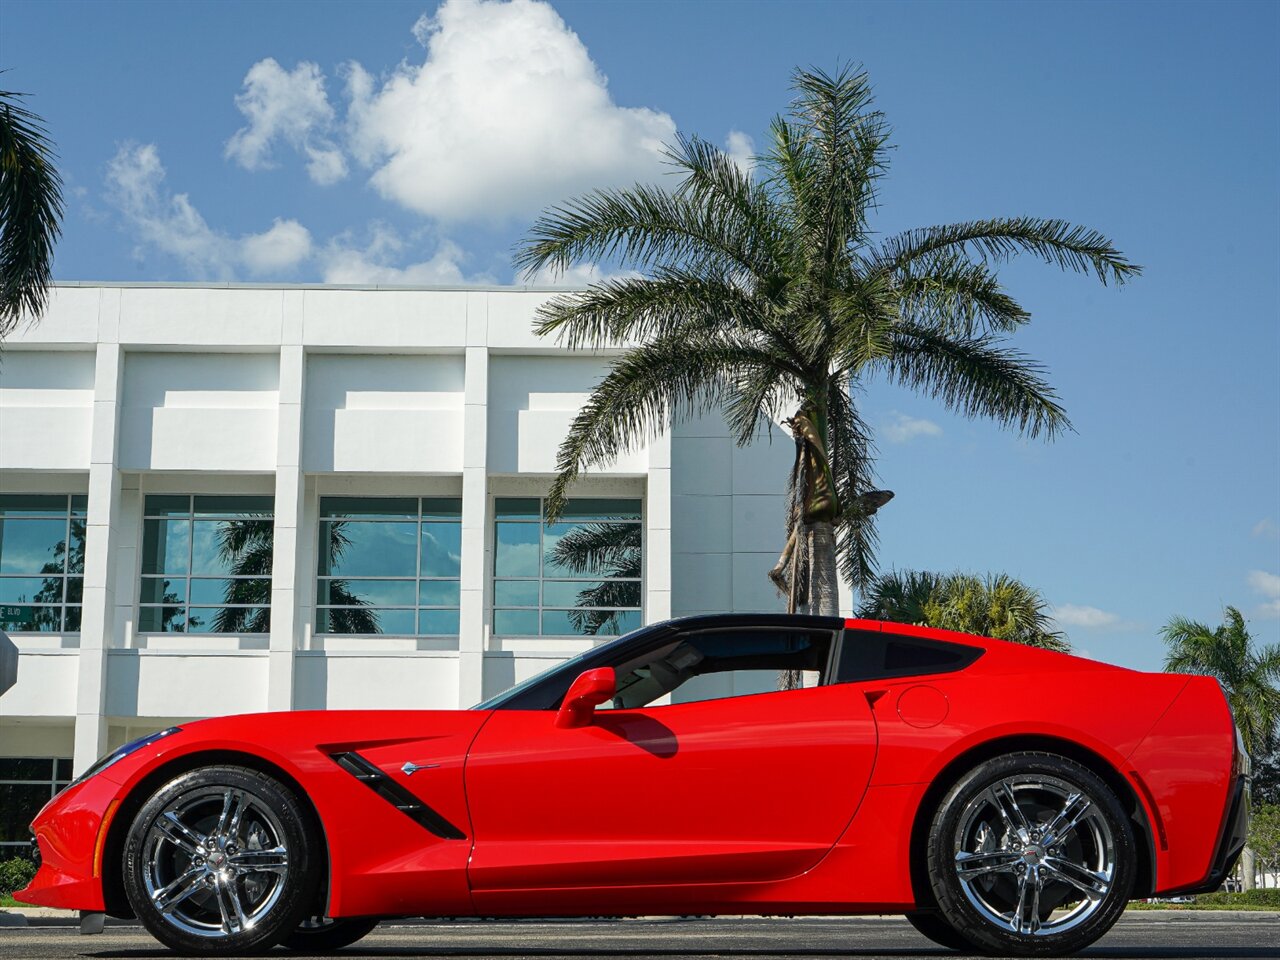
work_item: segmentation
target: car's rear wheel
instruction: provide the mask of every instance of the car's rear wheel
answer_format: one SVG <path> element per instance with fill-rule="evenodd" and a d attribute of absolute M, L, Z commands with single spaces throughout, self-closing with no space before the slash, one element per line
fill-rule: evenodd
<path fill-rule="evenodd" d="M 303 921 L 293 932 L 286 936 L 282 942 L 286 948 L 302 953 L 320 953 L 338 950 L 358 941 L 369 934 L 378 924 L 377 919 L 310 917 Z"/>
<path fill-rule="evenodd" d="M 209 955 L 255 952 L 274 946 L 296 929 L 312 907 L 320 879 L 314 867 L 318 840 L 299 801 L 287 787 L 263 773 L 243 767 L 211 766 L 184 773 L 158 789 L 142 807 L 130 828 L 125 845 L 123 886 L 139 921 L 162 943 L 183 953 Z"/>
<path fill-rule="evenodd" d="M 1116 796 L 1098 776 L 1080 764 L 1055 754 L 1024 752 L 994 758 L 969 771 L 945 796 L 934 817 L 928 847 L 928 865 L 932 892 L 943 918 L 961 937 L 983 951 L 1022 956 L 1056 956 L 1077 952 L 1106 933 L 1125 909 L 1135 878 L 1135 848 L 1132 830 Z"/>
<path fill-rule="evenodd" d="M 950 949 L 967 952 L 973 949 L 973 945 L 963 937 L 936 912 L 917 911 L 906 914 L 906 919 L 918 932 L 936 944 Z"/>

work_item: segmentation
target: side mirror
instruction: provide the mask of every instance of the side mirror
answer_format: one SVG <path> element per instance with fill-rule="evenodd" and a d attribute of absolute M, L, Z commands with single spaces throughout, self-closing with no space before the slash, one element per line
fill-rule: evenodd
<path fill-rule="evenodd" d="M 571 728 L 584 726 L 590 724 L 596 706 L 613 698 L 616 693 L 616 678 L 615 671 L 611 666 L 586 671 L 578 676 L 568 690 L 556 717 L 555 726 L 562 728 Z"/>

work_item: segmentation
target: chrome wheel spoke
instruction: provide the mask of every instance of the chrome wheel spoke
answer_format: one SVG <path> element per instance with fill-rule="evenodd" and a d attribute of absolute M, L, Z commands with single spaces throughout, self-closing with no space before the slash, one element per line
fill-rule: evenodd
<path fill-rule="evenodd" d="M 998 873 L 1012 873 L 1021 856 L 1017 852 L 1006 850 L 973 853 L 961 852 L 956 854 L 957 873 L 962 880 L 971 880 L 981 876 Z"/>
<path fill-rule="evenodd" d="M 235 888 L 235 881 L 231 878 L 225 879 L 217 878 L 214 885 L 218 905 L 222 920 L 222 929 L 229 934 L 235 934 L 240 932 L 247 926 L 242 906 Z"/>
<path fill-rule="evenodd" d="M 152 904 L 163 913 L 168 912 L 200 890 L 202 886 L 201 879 L 204 873 L 203 866 L 193 866 L 170 883 L 152 894 Z"/>
<path fill-rule="evenodd" d="M 288 853 L 285 847 L 281 846 L 267 850 L 254 850 L 242 851 L 229 857 L 228 861 L 238 874 L 263 873 L 273 873 L 283 876 L 288 871 Z"/>
<path fill-rule="evenodd" d="M 1051 878 L 1065 882 L 1078 890 L 1091 900 L 1098 901 L 1104 897 L 1109 889 L 1110 879 L 1107 874 L 1093 871 L 1081 865 L 1076 864 L 1059 857 L 1046 857 L 1042 869 L 1046 871 Z"/>
<path fill-rule="evenodd" d="M 1024 933 L 1024 918 L 1026 911 L 1028 893 L 1032 885 L 1030 873 L 1024 873 L 1018 879 L 1018 898 L 1010 922 L 1011 928 L 1018 933 Z"/>
<path fill-rule="evenodd" d="M 1030 836 L 1030 828 L 1013 792 L 1007 781 L 1002 781 L 992 786 L 988 793 L 990 798 L 1006 825 L 1024 841 Z"/>
<path fill-rule="evenodd" d="M 1080 793 L 1073 793 L 1067 799 L 1062 809 L 1044 829 L 1044 845 L 1054 846 L 1066 840 L 1084 818 L 1092 807 L 1092 802 Z"/>
<path fill-rule="evenodd" d="M 169 841 L 177 846 L 189 855 L 196 856 L 204 851 L 207 838 L 200 836 L 184 825 L 175 813 L 171 811 L 166 811 L 156 820 L 155 825 L 158 831 Z"/>
<path fill-rule="evenodd" d="M 248 802 L 247 796 L 243 791 L 229 790 L 224 794 L 223 806 L 215 833 L 226 839 L 231 839 L 235 838 L 239 830 Z"/>

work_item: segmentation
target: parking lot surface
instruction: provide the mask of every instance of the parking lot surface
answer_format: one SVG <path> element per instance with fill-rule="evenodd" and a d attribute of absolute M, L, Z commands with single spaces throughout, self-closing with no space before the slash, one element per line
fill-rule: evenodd
<path fill-rule="evenodd" d="M 504 959 L 566 957 L 575 960 L 689 957 L 725 958 L 850 957 L 859 958 L 960 957 L 925 940 L 900 918 L 784 919 L 656 919 L 622 921 L 524 922 L 514 923 L 440 922 L 386 923 L 363 941 L 331 957 L 459 957 Z M 1080 956 L 1104 958 L 1240 958 L 1280 960 L 1280 913 L 1194 912 L 1153 911 L 1127 913 L 1110 934 Z M 52 960 L 56 958 L 139 958 L 172 956 L 136 925 L 110 925 L 102 936 L 81 937 L 77 928 L 63 924 L 0 929 L 1 960 Z M 281 950 L 273 956 L 301 957 Z"/>

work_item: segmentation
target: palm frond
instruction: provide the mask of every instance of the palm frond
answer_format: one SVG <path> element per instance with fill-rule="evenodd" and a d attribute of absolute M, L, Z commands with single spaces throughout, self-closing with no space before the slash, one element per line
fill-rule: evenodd
<path fill-rule="evenodd" d="M 940 253 L 919 259 L 898 272 L 897 287 L 901 300 L 901 313 L 921 324 L 945 332 L 969 336 L 991 332 L 1010 333 L 1031 319 L 1031 315 L 1003 290 L 989 266 L 952 253 Z"/>
<path fill-rule="evenodd" d="M 899 324 L 893 354 L 882 364 L 888 380 L 937 398 L 949 408 L 968 417 L 986 417 L 1033 438 L 1042 433 L 1051 438 L 1060 431 L 1073 429 L 1054 392 L 1042 376 L 1042 368 L 1021 352 L 1002 347 L 990 336 L 967 337 L 951 336 L 911 323 Z"/>
<path fill-rule="evenodd" d="M 62 181 L 54 165 L 55 154 L 42 120 L 20 103 L 23 94 L 0 90 L 0 339 L 15 329 L 21 316 L 37 317 L 45 308 L 52 277 L 53 247 L 59 236 L 63 210 Z"/>
<path fill-rule="evenodd" d="M 947 251 L 968 257 L 971 253 L 996 262 L 1006 262 L 1018 253 L 1027 253 L 1064 270 L 1095 274 L 1104 285 L 1110 282 L 1121 284 L 1141 273 L 1141 267 L 1131 262 L 1101 232 L 1059 219 L 1018 217 L 981 220 L 915 229 L 889 239 L 883 245 L 878 259 L 881 271 L 898 272 L 925 258 Z"/>

